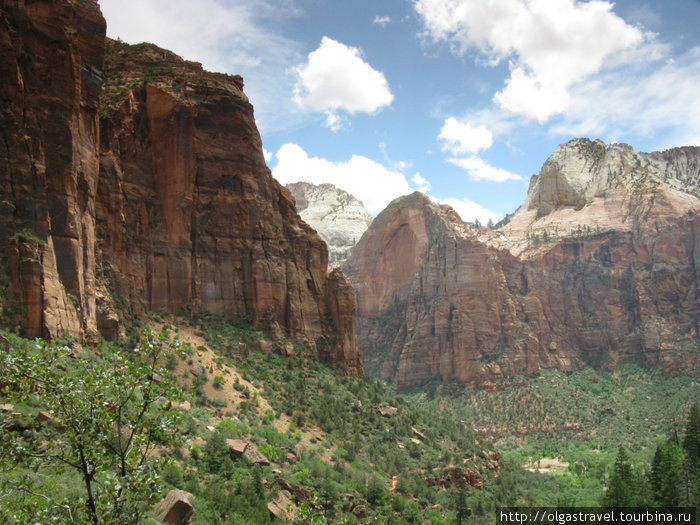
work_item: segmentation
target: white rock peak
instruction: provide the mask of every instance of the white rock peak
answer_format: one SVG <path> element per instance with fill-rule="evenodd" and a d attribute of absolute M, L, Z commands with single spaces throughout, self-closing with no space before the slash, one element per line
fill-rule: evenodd
<path fill-rule="evenodd" d="M 304 182 L 298 182 L 285 186 L 290 190 L 296 201 L 298 212 L 302 219 L 315 229 L 326 243 L 329 249 L 329 266 L 338 266 L 346 259 L 352 249 L 369 226 L 373 219 L 366 209 L 362 202 L 352 195 L 330 184 L 316 185 Z"/>

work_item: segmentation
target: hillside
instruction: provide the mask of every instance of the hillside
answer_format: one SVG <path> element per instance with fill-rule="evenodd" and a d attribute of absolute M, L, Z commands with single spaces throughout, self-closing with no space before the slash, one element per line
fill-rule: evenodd
<path fill-rule="evenodd" d="M 144 328 L 124 344 L 102 342 L 94 349 L 69 339 L 41 345 L 8 333 L 12 354 L 40 362 L 55 351 L 63 354 L 45 374 L 67 388 L 58 396 L 72 396 L 71 387 L 88 392 L 95 387 L 89 378 L 115 361 L 137 362 L 148 347 L 162 349 L 157 367 L 160 386 L 175 378 L 176 388 L 156 406 L 157 434 L 137 434 L 150 451 L 142 464 L 151 483 L 147 498 L 134 507 L 143 523 L 154 523 L 152 507 L 144 505 L 172 489 L 184 490 L 195 511 L 192 524 L 233 523 L 237 525 L 291 522 L 302 524 L 312 519 L 359 523 L 454 523 L 460 508 L 474 507 L 477 522 L 490 522 L 499 503 L 505 499 L 531 504 L 542 503 L 549 481 L 502 460 L 498 452 L 451 416 L 421 408 L 376 380 L 351 377 L 314 359 L 311 350 L 298 344 L 275 342 L 256 328 L 208 314 L 191 321 L 175 317 L 153 317 L 153 336 Z M 102 449 L 102 435 L 114 439 L 114 428 L 92 429 L 92 425 L 112 421 L 113 411 L 99 412 L 87 420 L 61 404 L 47 406 L 41 388 L 26 396 L 19 393 L 4 395 L 0 416 L 3 439 L 0 458 L 4 471 L 13 473 L 0 479 L 0 486 L 16 496 L 0 508 L 0 517 L 12 524 L 14 516 L 40 516 L 60 522 L 69 516 L 86 517 L 80 472 L 45 458 L 59 457 L 71 447 L 81 447 L 81 437 L 96 436 L 86 449 L 95 460 L 96 502 L 100 514 L 116 507 L 108 488 L 111 479 L 126 484 L 128 479 L 110 471 L 111 448 Z M 122 372 L 120 381 L 112 384 L 101 371 L 101 394 L 111 397 L 131 382 L 130 372 Z M 542 493 L 511 491 L 507 488 L 524 476 L 544 488 Z M 17 386 L 15 372 L 26 366 L 1 355 L 8 383 Z M 74 435 L 72 425 L 79 422 L 89 427 Z M 83 403 L 103 404 L 99 396 L 85 398 Z M 123 418 L 120 432 L 135 429 Z M 30 486 L 30 492 L 20 498 L 19 486 Z M 138 476 L 143 469 L 135 465 L 128 476 Z"/>

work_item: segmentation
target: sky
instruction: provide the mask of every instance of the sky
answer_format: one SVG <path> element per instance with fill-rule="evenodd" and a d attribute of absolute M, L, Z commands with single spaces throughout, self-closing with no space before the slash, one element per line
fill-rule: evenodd
<path fill-rule="evenodd" d="M 268 165 L 279 182 L 329 182 L 357 196 L 374 216 L 396 197 L 420 190 L 436 201 L 452 205 L 465 221 L 493 222 L 517 209 L 524 201 L 530 180 L 558 145 L 578 136 L 627 143 L 639 151 L 659 151 L 679 146 L 700 144 L 700 0 L 468 0 L 107 0 L 98 0 L 107 22 L 107 35 L 130 43 L 151 42 L 204 65 L 207 70 L 241 75 L 253 106 Z"/>

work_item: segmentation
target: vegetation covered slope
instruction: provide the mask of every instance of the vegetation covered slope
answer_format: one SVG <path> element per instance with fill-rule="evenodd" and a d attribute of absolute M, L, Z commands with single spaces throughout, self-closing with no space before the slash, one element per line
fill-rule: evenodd
<path fill-rule="evenodd" d="M 615 479 L 616 464 L 629 464 L 639 498 L 634 504 L 668 503 L 670 496 L 659 500 L 653 493 L 654 462 L 663 460 L 675 467 L 664 467 L 664 471 L 696 471 L 694 484 L 700 477 L 700 471 L 685 461 L 681 446 L 693 406 L 700 404 L 700 391 L 696 371 L 690 370 L 671 376 L 630 364 L 615 372 L 598 372 L 590 368 L 567 374 L 556 371 L 543 371 L 536 377 L 521 377 L 516 385 L 506 381 L 490 383 L 479 389 L 456 383 L 445 385 L 432 382 L 404 392 L 410 399 L 426 409 L 445 412 L 468 423 L 478 436 L 492 440 L 504 458 L 531 471 L 543 473 L 556 481 L 558 487 L 551 504 L 574 506 L 596 506 L 606 502 L 604 496 Z M 680 479 L 669 482 L 673 487 L 668 491 L 675 499 L 676 504 L 698 501 L 685 494 L 684 480 Z"/>
<path fill-rule="evenodd" d="M 476 521 L 491 521 L 499 504 L 537 504 L 537 495 L 525 488 L 552 481 L 502 460 L 499 453 L 450 415 L 423 408 L 376 380 L 351 377 L 312 358 L 312 351 L 281 336 L 274 340 L 248 325 L 235 325 L 221 318 L 204 316 L 193 322 L 152 320 L 160 335 L 143 338 L 136 334 L 124 344 L 102 343 L 93 349 L 70 340 L 29 341 L 8 333 L 11 348 L 3 357 L 6 370 L 11 364 L 16 373 L 5 375 L 2 393 L 2 520 L 17 524 L 41 515 L 43 522 L 148 523 L 152 518 L 152 504 L 170 487 L 191 492 L 196 513 L 193 523 L 269 523 L 283 521 L 272 516 L 267 505 L 285 491 L 291 492 L 296 512 L 282 517 L 288 521 L 331 523 L 462 523 L 470 511 Z M 246 443 L 260 455 L 237 457 L 233 440 Z M 133 434 L 133 440 L 126 449 L 122 438 Z M 169 377 L 177 378 L 179 388 L 172 390 Z M 144 400 L 152 400 L 139 419 Z M 51 383 L 48 389 L 34 387 Z"/>

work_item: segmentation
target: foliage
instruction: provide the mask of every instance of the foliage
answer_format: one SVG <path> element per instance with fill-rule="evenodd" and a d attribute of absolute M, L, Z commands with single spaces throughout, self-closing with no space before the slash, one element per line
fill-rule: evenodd
<path fill-rule="evenodd" d="M 680 446 L 670 439 L 659 445 L 656 449 L 652 463 L 649 477 L 655 502 L 662 506 L 676 506 L 680 503 L 679 498 L 681 491 L 683 456 L 683 452 Z"/>
<path fill-rule="evenodd" d="M 271 523 L 267 503 L 290 482 L 311 496 L 294 495 L 298 510 L 293 523 L 340 524 L 493 523 L 498 506 L 597 506 L 607 500 L 636 504 L 660 501 L 666 486 L 675 503 L 698 501 L 691 467 L 697 426 L 697 408 L 686 411 L 693 397 L 692 378 L 663 378 L 630 366 L 613 375 L 587 370 L 571 374 L 549 372 L 521 381 L 517 389 L 498 384 L 495 392 L 483 392 L 460 385 L 431 383 L 400 393 L 377 379 L 344 377 L 342 371 L 317 361 L 309 350 L 297 342 L 292 358 L 275 353 L 276 347 L 289 348 L 289 339 L 270 340 L 255 327 L 204 313 L 189 330 L 204 336 L 207 345 L 174 342 L 179 352 L 176 362 L 164 355 L 156 361 L 181 372 L 190 401 L 201 400 L 186 412 L 178 428 L 185 446 L 169 443 L 172 424 L 151 434 L 144 447 L 164 446 L 163 454 L 176 460 L 164 466 L 147 458 L 138 488 L 121 478 L 119 456 L 102 456 L 92 480 L 101 523 L 139 521 L 157 493 L 169 486 L 192 492 L 196 514 L 192 525 Z M 83 472 L 42 456 L 42 441 L 58 444 L 72 434 L 47 425 L 28 425 L 37 410 L 55 409 L 52 418 L 66 426 L 70 418 L 24 388 L 20 393 L 17 380 L 5 384 L 4 397 L 16 403 L 23 416 L 3 422 L 3 434 L 12 445 L 3 447 L 3 466 L 13 467 L 3 479 L 0 497 L 13 502 L 1 517 L 11 523 L 11 515 L 43 522 L 93 522 Z M 42 360 L 51 377 L 62 378 L 86 392 L 90 383 L 83 377 L 108 377 L 104 388 L 71 402 L 76 406 L 95 398 L 97 421 L 110 411 L 100 407 L 130 382 L 124 381 L 126 362 L 138 368 L 148 353 L 140 344 L 138 353 L 104 345 L 98 356 L 87 350 L 77 359 L 67 355 L 68 345 L 26 342 L 13 337 L 13 356 L 57 352 L 57 357 Z M 273 464 L 261 467 L 233 454 L 227 439 L 246 440 Z M 90 433 L 91 455 L 120 438 L 112 420 Z M 545 457 L 560 457 L 567 462 L 554 474 L 533 473 L 521 467 Z M 123 500 L 136 514 L 115 517 L 114 488 L 118 485 L 133 495 Z M 156 415 L 170 412 L 168 401 L 178 392 L 166 392 L 145 413 Z M 213 397 L 237 398 L 237 404 L 207 402 L 204 389 Z M 169 375 L 158 367 L 159 380 L 144 383 L 158 388 Z M 71 447 L 51 444 L 51 454 L 68 453 Z M 453 476 L 462 474 L 474 476 L 471 485 Z M 379 408 L 395 407 L 394 415 L 382 416 Z M 654 443 L 660 446 L 656 463 L 651 458 Z M 142 384 L 131 403 L 144 399 Z M 683 435 L 681 413 L 688 416 Z M 217 382 L 234 372 L 235 380 Z M 119 375 L 120 386 L 108 386 Z M 213 381 L 207 383 L 205 368 Z"/>
<path fill-rule="evenodd" d="M 93 523 L 138 523 L 146 506 L 157 497 L 157 482 L 160 463 L 153 450 L 168 439 L 176 426 L 176 416 L 171 401 L 178 399 L 179 391 L 173 378 L 159 364 L 168 348 L 164 333 L 156 337 L 147 329 L 139 345 L 128 353 L 114 347 L 100 356 L 76 356 L 69 347 L 43 341 L 13 344 L 10 352 L 0 354 L 0 368 L 4 371 L 2 394 L 4 399 L 18 403 L 27 403 L 42 411 L 37 421 L 44 420 L 39 426 L 19 425 L 5 418 L 0 427 L 2 469 L 9 474 L 2 479 L 2 489 L 5 501 L 15 501 L 19 503 L 12 511 L 19 521 L 40 515 L 47 521 L 89 521 Z M 74 482 L 77 478 L 82 486 L 78 499 L 60 501 L 56 484 L 42 483 L 40 477 L 26 472 L 63 477 Z M 3 517 L 11 522 L 9 514 Z"/>
<path fill-rule="evenodd" d="M 613 472 L 608 483 L 608 488 L 604 498 L 604 505 L 610 507 L 632 507 L 635 501 L 635 489 L 632 470 L 626 450 L 620 445 L 616 459 Z"/>

